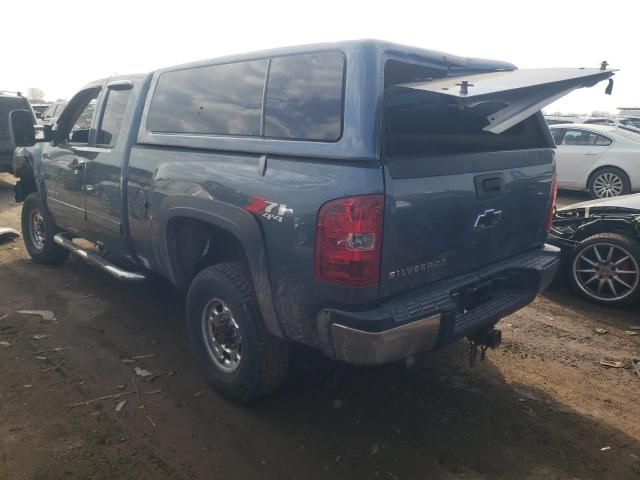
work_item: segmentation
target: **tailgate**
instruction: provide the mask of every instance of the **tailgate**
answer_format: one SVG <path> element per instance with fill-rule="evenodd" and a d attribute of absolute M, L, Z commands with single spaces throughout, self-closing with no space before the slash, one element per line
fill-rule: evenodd
<path fill-rule="evenodd" d="M 575 89 L 592 85 L 613 75 L 612 71 L 592 69 L 538 69 L 503 71 L 386 85 L 383 112 L 383 152 L 386 196 L 381 268 L 381 296 L 387 296 L 451 276 L 468 274 L 473 282 L 473 272 L 480 268 L 541 245 L 547 236 L 545 230 L 555 169 L 553 143 L 539 109 Z"/>
<path fill-rule="evenodd" d="M 454 275 L 469 273 L 482 267 L 541 245 L 546 237 L 545 226 L 554 171 L 553 149 L 497 152 L 434 159 L 430 166 L 388 164 L 386 171 L 387 196 L 383 245 L 381 293 L 385 296 Z M 504 168 L 488 170 L 478 167 L 477 163 Z M 406 170 L 411 168 L 420 175 L 414 177 L 406 176 Z M 449 172 L 443 173 L 440 165 L 447 165 Z"/>

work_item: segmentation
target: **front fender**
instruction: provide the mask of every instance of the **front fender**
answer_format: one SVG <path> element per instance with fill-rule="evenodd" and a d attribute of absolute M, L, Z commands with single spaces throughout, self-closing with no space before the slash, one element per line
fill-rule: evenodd
<path fill-rule="evenodd" d="M 16 194 L 15 196 L 16 202 L 23 202 L 27 195 L 35 191 L 39 193 L 44 205 L 47 205 L 46 193 L 42 163 L 42 144 L 37 144 L 33 147 L 17 147 L 14 152 L 12 164 L 14 175 L 20 180 L 16 185 Z"/>

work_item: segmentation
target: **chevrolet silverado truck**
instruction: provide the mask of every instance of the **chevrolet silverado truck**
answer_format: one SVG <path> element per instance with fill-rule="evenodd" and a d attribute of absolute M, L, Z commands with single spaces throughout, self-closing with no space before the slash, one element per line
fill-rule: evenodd
<path fill-rule="evenodd" d="M 203 61 L 140 74 L 105 78 L 86 85 L 70 101 L 54 126 L 44 125 L 43 139 L 35 139 L 31 113 L 11 113 L 15 152 L 16 200 L 23 203 L 22 228 L 27 251 L 36 262 L 58 265 L 72 252 L 122 281 L 137 282 L 158 274 L 186 291 L 186 322 L 192 349 L 210 383 L 229 399 L 246 402 L 274 389 L 285 375 L 292 342 L 315 347 L 333 359 L 367 366 L 399 361 L 468 336 L 472 346 L 497 346 L 501 337 L 494 327 L 501 318 L 528 304 L 550 282 L 558 267 L 559 249 L 545 244 L 553 212 L 555 191 L 554 143 L 539 109 L 570 91 L 609 79 L 614 72 L 605 68 L 519 70 L 509 63 L 469 58 L 371 40 L 281 49 Z M 76 239 L 90 240 L 97 248 L 83 248 Z"/>

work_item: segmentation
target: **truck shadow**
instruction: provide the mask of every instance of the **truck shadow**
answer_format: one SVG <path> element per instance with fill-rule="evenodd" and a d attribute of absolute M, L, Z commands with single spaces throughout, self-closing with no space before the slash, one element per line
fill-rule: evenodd
<path fill-rule="evenodd" d="M 30 284 L 34 293 L 29 308 L 53 308 L 74 343 L 101 347 L 70 350 L 66 361 L 86 378 L 97 379 L 96 391 L 128 380 L 132 367 L 120 363 L 120 357 L 138 353 L 156 354 L 139 364 L 154 371 L 176 371 L 175 375 L 157 380 L 154 388 L 162 388 L 164 397 L 151 407 L 159 427 L 148 434 L 167 461 L 175 465 L 189 464 L 192 478 L 209 478 L 213 470 L 226 479 L 239 471 L 249 473 L 234 478 L 386 478 L 391 479 L 436 478 L 637 478 L 640 466 L 631 455 L 640 453 L 638 440 L 594 418 L 570 409 L 541 391 L 525 385 L 508 384 L 490 357 L 471 371 L 466 365 L 462 341 L 441 351 L 420 357 L 413 368 L 398 365 L 376 368 L 361 368 L 330 361 L 315 352 L 300 348 L 294 352 L 289 376 L 278 391 L 250 406 L 231 405 L 207 387 L 188 354 L 186 334 L 183 324 L 183 295 L 161 280 L 141 285 L 123 285 L 73 258 L 61 269 L 36 266 L 24 258 L 6 265 L 19 284 Z M 96 350 L 116 359 L 108 365 Z M 44 287 L 54 283 L 60 288 L 53 292 Z M 610 445 L 611 451 L 599 450 Z"/>

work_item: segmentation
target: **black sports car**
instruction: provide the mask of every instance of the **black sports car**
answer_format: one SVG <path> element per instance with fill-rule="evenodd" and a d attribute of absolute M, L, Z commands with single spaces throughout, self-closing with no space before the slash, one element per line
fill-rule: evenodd
<path fill-rule="evenodd" d="M 624 305 L 637 301 L 640 295 L 640 194 L 583 202 L 558 209 L 554 218 L 548 242 L 563 249 L 564 273 L 572 288 L 583 297 L 600 303 L 612 305 Z"/>

